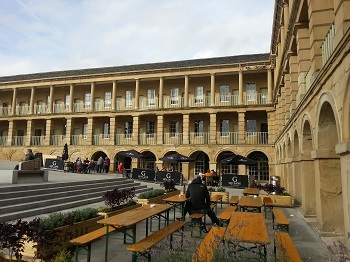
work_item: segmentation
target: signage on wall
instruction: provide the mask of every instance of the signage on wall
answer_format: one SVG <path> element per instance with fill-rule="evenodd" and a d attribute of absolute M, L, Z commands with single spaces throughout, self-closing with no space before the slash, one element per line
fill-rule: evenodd
<path fill-rule="evenodd" d="M 45 168 L 48 169 L 58 171 L 64 171 L 64 162 L 63 160 L 53 159 L 46 158 L 45 163 Z"/>

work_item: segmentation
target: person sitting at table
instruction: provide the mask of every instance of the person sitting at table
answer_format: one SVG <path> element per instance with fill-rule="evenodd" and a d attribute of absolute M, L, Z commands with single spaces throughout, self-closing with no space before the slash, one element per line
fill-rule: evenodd
<path fill-rule="evenodd" d="M 213 175 L 210 170 L 209 168 L 205 174 L 204 173 L 205 181 L 207 186 L 212 186 L 213 182 Z"/>
<path fill-rule="evenodd" d="M 220 179 L 220 177 L 217 173 L 216 171 L 212 170 L 211 169 L 211 173 L 213 174 L 213 186 L 218 187 Z"/>
<path fill-rule="evenodd" d="M 219 225 L 219 221 L 214 211 L 211 209 L 210 204 L 210 195 L 206 185 L 202 183 L 201 177 L 197 174 L 198 175 L 195 175 L 193 180 L 189 185 L 186 192 L 186 198 L 190 198 L 191 208 L 189 212 L 191 214 L 196 213 L 207 214 L 211 220 L 213 224 L 218 226 Z M 202 227 L 203 232 L 207 233 L 208 231 L 206 227 Z"/>

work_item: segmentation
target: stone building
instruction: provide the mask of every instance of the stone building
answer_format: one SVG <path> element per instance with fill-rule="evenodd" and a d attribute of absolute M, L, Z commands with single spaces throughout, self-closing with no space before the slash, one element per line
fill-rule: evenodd
<path fill-rule="evenodd" d="M 305 216 L 316 216 L 320 233 L 348 236 L 350 229 L 349 211 L 350 127 L 350 55 L 350 0 L 323 1 L 317 0 L 276 0 L 272 28 L 270 53 L 135 65 L 41 73 L 0 77 L 0 159 L 20 160 L 28 147 L 47 155 L 60 156 L 66 142 L 69 147 L 69 160 L 73 161 L 78 157 L 96 159 L 101 156 L 109 156 L 114 171 L 118 162 L 123 162 L 126 167 L 156 168 L 164 164 L 159 158 L 177 151 L 196 160 L 195 162 L 179 164 L 175 166 L 188 178 L 202 170 L 213 169 L 219 173 L 254 174 L 260 183 L 266 183 L 272 175 L 280 176 L 280 182 L 294 198 Z M 221 160 L 233 154 L 239 154 L 256 160 L 258 164 L 249 167 L 221 164 Z M 146 157 L 141 159 L 118 157 L 118 152 L 130 149 L 138 150 Z"/>

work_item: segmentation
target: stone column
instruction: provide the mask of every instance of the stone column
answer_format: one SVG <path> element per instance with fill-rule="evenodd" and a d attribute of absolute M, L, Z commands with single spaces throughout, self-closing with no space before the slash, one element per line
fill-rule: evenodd
<path fill-rule="evenodd" d="M 267 111 L 267 120 L 268 128 L 267 143 L 269 144 L 273 144 L 275 141 L 275 134 L 276 134 L 275 130 L 276 120 L 275 116 L 276 112 L 274 111 Z"/>
<path fill-rule="evenodd" d="M 91 102 L 90 109 L 89 111 L 93 112 L 95 108 L 95 84 L 93 81 L 91 84 Z"/>
<path fill-rule="evenodd" d="M 164 116 L 162 115 L 157 115 L 157 144 L 159 145 L 163 145 L 163 137 L 164 121 Z"/>
<path fill-rule="evenodd" d="M 13 120 L 9 120 L 8 134 L 7 141 L 7 146 L 11 146 L 12 144 L 12 138 L 14 134 L 13 125 Z"/>
<path fill-rule="evenodd" d="M 115 135 L 116 121 L 115 117 L 110 117 L 110 130 L 109 145 L 113 145 L 111 146 L 115 145 Z"/>
<path fill-rule="evenodd" d="M 238 104 L 241 105 L 244 103 L 243 94 L 243 72 L 241 69 L 239 72 L 239 89 Z"/>
<path fill-rule="evenodd" d="M 72 124 L 72 120 L 71 118 L 67 118 L 66 120 L 65 133 L 65 143 L 67 143 L 67 145 L 71 145 L 71 134 Z"/>
<path fill-rule="evenodd" d="M 29 147 L 31 144 L 32 128 L 32 120 L 27 120 L 27 136 L 25 137 L 24 144 L 27 147 Z"/>
<path fill-rule="evenodd" d="M 88 130 L 87 134 L 86 145 L 92 145 L 93 143 L 92 144 L 93 138 L 93 117 L 89 117 L 88 120 Z"/>
<path fill-rule="evenodd" d="M 215 104 L 215 74 L 213 73 L 209 74 L 211 75 L 211 95 L 210 102 L 211 104 L 209 105 L 214 106 Z"/>
<path fill-rule="evenodd" d="M 216 113 L 211 113 L 210 116 L 210 131 L 209 129 L 210 142 L 208 143 L 212 144 L 216 144 L 217 142 L 217 127 L 216 129 L 217 124 Z"/>
<path fill-rule="evenodd" d="M 189 114 L 183 114 L 183 144 L 188 144 L 190 143 L 189 138 L 190 133 L 189 120 Z"/>
<path fill-rule="evenodd" d="M 73 110 L 74 98 L 74 84 L 70 84 L 70 99 L 69 112 L 73 113 L 71 112 L 75 111 Z"/>
<path fill-rule="evenodd" d="M 164 82 L 164 78 L 162 77 L 160 77 L 159 82 L 159 100 L 158 104 L 159 108 L 163 108 L 163 96 Z"/>
<path fill-rule="evenodd" d="M 312 158 L 310 153 L 306 154 L 302 154 L 301 157 L 301 168 L 300 172 L 301 176 L 302 203 L 302 209 L 304 216 L 315 216 L 316 214 L 316 202 L 315 195 L 316 197 L 315 186 L 315 179 L 314 162 Z"/>
<path fill-rule="evenodd" d="M 189 75 L 185 75 L 184 93 L 184 105 L 182 106 L 187 107 L 188 107 L 189 93 Z"/>
<path fill-rule="evenodd" d="M 138 109 L 139 107 L 139 93 L 140 83 L 140 79 L 136 79 L 135 92 L 135 109 Z"/>
<path fill-rule="evenodd" d="M 16 113 L 16 108 L 17 104 L 16 106 L 17 94 L 17 88 L 14 88 L 13 90 L 12 105 L 12 115 L 15 115 Z"/>
<path fill-rule="evenodd" d="M 53 107 L 54 99 L 53 101 L 54 93 L 54 86 L 52 85 L 50 85 L 50 92 L 49 97 L 50 95 L 49 102 L 48 113 L 52 113 L 54 112 Z"/>
<path fill-rule="evenodd" d="M 32 86 L 31 91 L 30 101 L 29 112 L 27 113 L 34 114 L 34 102 L 35 92 L 35 88 L 33 87 Z"/>
<path fill-rule="evenodd" d="M 238 143 L 241 144 L 245 144 L 246 130 L 245 115 L 245 111 L 243 112 L 238 112 Z"/>
<path fill-rule="evenodd" d="M 51 119 L 47 119 L 46 122 L 46 128 L 45 137 L 44 144 L 42 144 L 46 146 L 50 145 L 51 135 Z"/>
<path fill-rule="evenodd" d="M 133 128 L 132 141 L 132 145 L 138 145 L 139 137 L 139 116 L 133 116 Z"/>
<path fill-rule="evenodd" d="M 113 81 L 112 92 L 112 102 L 111 100 L 112 104 L 111 107 L 112 111 L 115 111 L 116 107 L 116 95 L 117 81 L 115 80 Z"/>

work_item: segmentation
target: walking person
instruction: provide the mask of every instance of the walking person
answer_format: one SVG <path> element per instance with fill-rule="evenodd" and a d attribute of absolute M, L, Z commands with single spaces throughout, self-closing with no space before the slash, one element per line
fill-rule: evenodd
<path fill-rule="evenodd" d="M 105 157 L 104 164 L 104 170 L 107 174 L 109 172 L 110 164 L 110 159 L 107 157 Z"/>
<path fill-rule="evenodd" d="M 97 169 L 97 173 L 101 173 L 103 166 L 104 162 L 104 158 L 101 156 L 100 156 L 97 161 L 97 165 L 96 163 Z"/>

